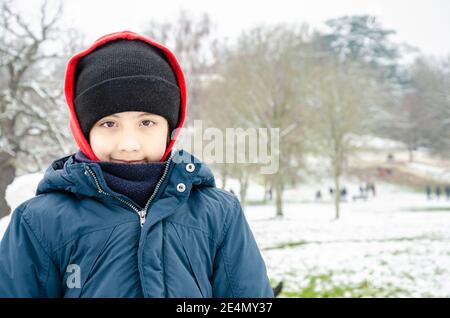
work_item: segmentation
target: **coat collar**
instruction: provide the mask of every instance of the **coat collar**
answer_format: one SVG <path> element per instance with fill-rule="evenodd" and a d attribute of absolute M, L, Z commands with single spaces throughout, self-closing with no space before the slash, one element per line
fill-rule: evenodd
<path fill-rule="evenodd" d="M 115 192 L 109 188 L 105 180 L 100 166 L 96 163 L 76 163 L 73 158 L 74 154 L 54 160 L 46 171 L 43 178 L 37 188 L 36 195 L 60 191 L 70 192 L 77 196 L 84 197 L 93 197 L 103 200 L 120 204 L 116 197 L 130 201 L 130 199 L 123 195 Z M 210 168 L 187 151 L 173 149 L 170 158 L 166 161 L 168 166 L 166 175 L 163 178 L 156 197 L 162 198 L 173 196 L 181 200 L 189 196 L 189 194 L 193 187 L 215 187 L 215 180 Z M 184 191 L 179 191 L 179 184 L 184 184 Z"/>

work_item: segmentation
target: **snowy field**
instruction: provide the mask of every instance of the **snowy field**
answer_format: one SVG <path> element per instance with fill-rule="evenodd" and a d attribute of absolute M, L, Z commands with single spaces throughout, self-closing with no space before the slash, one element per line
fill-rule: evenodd
<path fill-rule="evenodd" d="M 440 201 L 426 199 L 424 194 L 411 192 L 389 185 L 377 184 L 377 197 L 372 197 L 367 201 L 343 202 L 341 206 L 341 218 L 334 222 L 334 206 L 326 193 L 322 202 L 313 202 L 315 186 L 302 186 L 297 189 L 287 191 L 285 196 L 284 217 L 280 219 L 275 218 L 275 208 L 272 202 L 264 205 L 255 203 L 247 205 L 245 212 L 264 257 L 273 286 L 282 280 L 284 284 L 283 297 L 450 297 L 450 202 L 441 197 Z M 33 195 L 41 174 L 33 174 L 17 178 L 7 191 L 7 199 L 10 205 L 14 207 Z M 262 197 L 262 188 L 254 185 L 249 190 L 249 199 L 256 201 Z M 356 193 L 358 185 L 347 182 L 350 197 Z M 5 218 L 0 221 L 0 236 L 1 238 L 9 220 Z M 239 189 L 235 182 L 229 182 L 237 194 Z"/>
<path fill-rule="evenodd" d="M 284 284 L 284 297 L 450 297 L 450 202 L 441 197 L 440 201 L 428 201 L 423 194 L 405 193 L 386 184 L 375 198 L 371 198 L 367 201 L 347 202 L 342 203 L 341 219 L 334 221 L 334 205 L 326 199 L 324 203 L 304 202 L 290 202 L 285 205 L 285 216 L 281 219 L 275 219 L 275 205 L 251 205 L 246 208 L 246 213 L 267 265 L 270 278 L 276 283 L 282 280 Z M 302 198 L 300 192 L 296 196 Z"/>

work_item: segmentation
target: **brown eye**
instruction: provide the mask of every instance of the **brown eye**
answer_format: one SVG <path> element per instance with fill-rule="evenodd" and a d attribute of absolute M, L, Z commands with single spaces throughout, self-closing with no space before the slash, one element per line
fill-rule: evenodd
<path fill-rule="evenodd" d="M 103 123 L 99 126 L 110 128 L 113 128 L 114 126 L 114 122 L 110 121 L 107 121 Z"/>
<path fill-rule="evenodd" d="M 144 126 L 148 127 L 152 126 L 156 124 L 154 121 L 150 120 L 143 120 L 142 123 Z"/>

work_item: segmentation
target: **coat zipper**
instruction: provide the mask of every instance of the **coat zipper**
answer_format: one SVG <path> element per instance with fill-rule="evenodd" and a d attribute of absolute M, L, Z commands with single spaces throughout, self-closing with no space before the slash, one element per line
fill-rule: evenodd
<path fill-rule="evenodd" d="M 120 197 L 114 195 L 103 190 L 100 185 L 97 177 L 90 167 L 86 165 L 86 169 L 93 178 L 99 193 L 115 198 L 125 204 L 131 208 L 139 215 L 141 228 L 145 224 L 146 218 L 146 213 L 148 208 L 150 204 L 154 198 L 159 188 L 167 175 L 169 166 L 173 156 L 173 151 L 167 161 L 167 162 L 162 176 L 158 182 L 151 196 L 147 202 L 143 210 L 141 210 L 133 204 L 125 200 Z"/>

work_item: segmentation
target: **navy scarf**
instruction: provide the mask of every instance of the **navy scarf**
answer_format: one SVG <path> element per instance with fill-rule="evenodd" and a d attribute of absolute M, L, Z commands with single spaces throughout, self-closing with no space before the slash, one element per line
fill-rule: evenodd
<path fill-rule="evenodd" d="M 165 166 L 165 162 L 156 162 L 137 164 L 118 163 L 114 162 L 100 161 L 94 161 L 90 159 L 80 150 L 74 156 L 75 162 L 96 163 L 100 165 L 107 185 L 114 191 L 125 195 L 141 206 L 144 207 L 163 174 Z"/>

